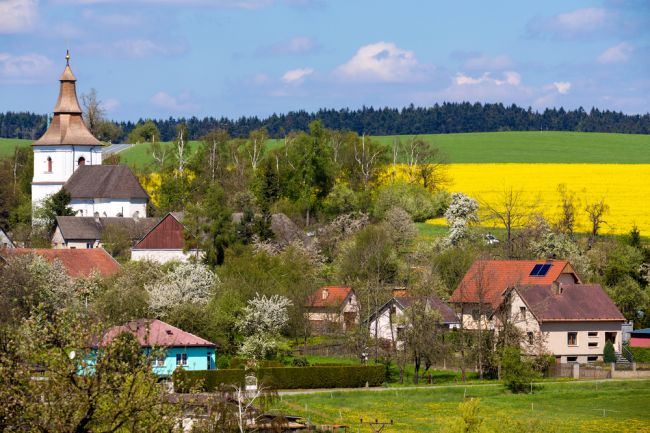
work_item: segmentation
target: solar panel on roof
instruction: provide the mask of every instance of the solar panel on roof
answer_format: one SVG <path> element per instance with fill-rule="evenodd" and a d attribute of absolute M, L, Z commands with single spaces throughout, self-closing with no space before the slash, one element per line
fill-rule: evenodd
<path fill-rule="evenodd" d="M 543 265 L 539 264 L 536 264 L 530 273 L 530 276 L 538 276 L 541 268 L 542 268 Z"/>
<path fill-rule="evenodd" d="M 543 264 L 538 273 L 538 276 L 545 276 L 548 272 L 551 266 L 551 264 Z"/>

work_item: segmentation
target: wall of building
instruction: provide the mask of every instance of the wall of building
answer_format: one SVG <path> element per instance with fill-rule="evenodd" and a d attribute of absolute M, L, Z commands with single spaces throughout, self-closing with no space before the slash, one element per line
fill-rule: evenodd
<path fill-rule="evenodd" d="M 131 254 L 131 260 L 147 260 L 159 263 L 165 263 L 171 261 L 176 261 L 187 262 L 191 257 L 195 257 L 197 253 L 196 250 L 192 250 L 185 253 L 181 250 L 173 249 L 175 250 L 164 250 L 142 249 L 132 249 Z M 200 252 L 198 257 L 201 257 Z"/>
<path fill-rule="evenodd" d="M 136 215 L 136 211 L 139 217 L 146 217 L 146 200 L 142 199 L 72 199 L 70 206 L 78 216 L 93 217 L 96 213 L 101 217 L 132 217 Z"/>
<path fill-rule="evenodd" d="M 489 317 L 490 312 L 489 307 L 483 306 L 483 312 L 480 316 L 480 321 L 473 318 L 473 310 L 479 310 L 478 304 L 463 304 L 460 313 L 460 314 L 464 329 L 474 330 L 478 330 L 479 326 L 483 329 L 494 330 L 496 323 L 496 318 L 492 317 Z"/>
<path fill-rule="evenodd" d="M 650 336 L 646 337 L 631 337 L 629 343 L 631 347 L 633 347 L 650 348 Z"/>
<path fill-rule="evenodd" d="M 165 349 L 165 356 L 163 366 L 157 364 L 153 366 L 153 370 L 157 375 L 166 376 L 170 376 L 177 367 L 176 354 L 187 353 L 187 364 L 182 366 L 185 370 L 192 371 L 196 371 L 212 369 L 216 369 L 216 348 L 206 347 L 173 347 Z M 210 365 L 208 365 L 208 354 L 210 354 Z"/>
<path fill-rule="evenodd" d="M 546 345 L 549 351 L 555 355 L 561 358 L 561 362 L 567 362 L 567 357 L 578 356 L 577 362 L 588 362 L 590 357 L 598 357 L 598 359 L 602 359 L 605 343 L 605 332 L 611 332 L 615 334 L 615 338 L 614 347 L 617 352 L 621 351 L 621 322 L 587 322 L 578 321 L 574 322 L 546 322 L 541 324 L 540 329 L 546 338 Z M 568 332 L 577 332 L 577 344 L 570 346 L 568 344 Z M 588 334 L 590 332 L 595 332 L 596 336 L 591 338 Z M 591 347 L 589 343 L 596 343 Z"/>

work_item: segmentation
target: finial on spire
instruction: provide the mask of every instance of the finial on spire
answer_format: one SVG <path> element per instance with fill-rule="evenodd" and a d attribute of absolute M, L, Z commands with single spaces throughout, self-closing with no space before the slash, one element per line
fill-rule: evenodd
<path fill-rule="evenodd" d="M 69 50 L 66 50 L 66 57 L 65 55 L 66 61 L 66 65 L 69 66 L 69 62 L 70 58 Z"/>

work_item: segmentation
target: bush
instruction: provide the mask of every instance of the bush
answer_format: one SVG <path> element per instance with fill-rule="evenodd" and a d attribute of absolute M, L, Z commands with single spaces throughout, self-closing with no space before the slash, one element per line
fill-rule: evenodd
<path fill-rule="evenodd" d="M 522 359 L 520 347 L 507 347 L 502 354 L 502 360 L 503 378 L 505 386 L 514 393 L 527 392 L 532 381 L 538 377 L 538 375 L 527 360 Z"/>
<path fill-rule="evenodd" d="M 432 194 L 423 187 L 416 184 L 409 184 L 401 182 L 397 182 L 380 188 L 377 196 L 374 208 L 374 215 L 378 218 L 383 218 L 386 212 L 392 208 L 397 207 L 401 208 L 410 214 L 414 221 L 419 222 L 423 222 L 430 218 L 442 215 L 450 204 L 450 198 L 447 192 L 439 192 Z"/>
<path fill-rule="evenodd" d="M 341 366 L 283 367 L 259 368 L 257 372 L 258 381 L 266 386 L 279 389 L 344 388 L 363 387 L 367 384 L 371 386 L 379 386 L 384 382 L 385 368 L 382 364 L 372 366 Z M 240 386 L 244 385 L 245 374 L 243 369 L 233 369 L 198 371 L 187 371 L 179 369 L 175 371 L 173 377 L 174 387 L 177 392 L 205 391 L 210 392 L 224 385 L 236 385 Z"/>
<path fill-rule="evenodd" d="M 180 369 L 175 370 L 172 377 L 174 388 L 176 392 L 185 393 L 195 391 L 212 391 L 219 388 L 224 385 L 232 385 L 243 386 L 245 379 L 245 373 L 243 369 L 226 369 L 198 371 L 188 371 Z"/>
<path fill-rule="evenodd" d="M 650 348 L 630 347 L 628 347 L 629 351 L 632 353 L 634 361 L 636 362 L 643 363 L 650 363 Z"/>
<path fill-rule="evenodd" d="M 300 357 L 298 358 L 294 358 L 292 361 L 291 365 L 294 367 L 306 367 L 310 366 L 310 364 L 306 357 Z"/>
<path fill-rule="evenodd" d="M 614 347 L 612 342 L 611 341 L 607 341 L 604 348 L 604 354 L 603 359 L 605 363 L 615 363 L 616 361 L 616 356 Z"/>

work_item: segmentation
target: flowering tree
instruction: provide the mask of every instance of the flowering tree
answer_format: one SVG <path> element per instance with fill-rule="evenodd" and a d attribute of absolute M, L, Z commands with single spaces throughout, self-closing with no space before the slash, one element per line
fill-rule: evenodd
<path fill-rule="evenodd" d="M 162 278 L 150 285 L 146 285 L 145 287 L 149 295 L 149 306 L 152 311 L 159 316 L 163 317 L 168 314 L 173 307 L 185 304 L 197 304 L 201 305 L 206 304 L 214 286 L 219 281 L 217 276 L 205 265 L 193 263 L 182 263 L 177 266 Z"/>
<path fill-rule="evenodd" d="M 243 314 L 237 323 L 237 329 L 245 335 L 245 338 L 240 349 L 240 355 L 254 359 L 262 359 L 274 352 L 277 347 L 277 343 L 276 339 L 280 332 L 287 324 L 289 320 L 288 307 L 293 304 L 288 298 L 278 295 L 273 295 L 270 297 L 256 295 L 256 297 L 248 301 L 248 305 L 243 310 Z"/>
<path fill-rule="evenodd" d="M 470 224 L 478 222 L 478 210 L 479 206 L 477 201 L 461 193 L 454 193 L 452 196 L 452 201 L 449 207 L 445 213 L 445 218 L 450 229 L 447 239 L 448 243 L 452 245 L 457 245 L 461 240 L 467 236 L 467 231 Z"/>

